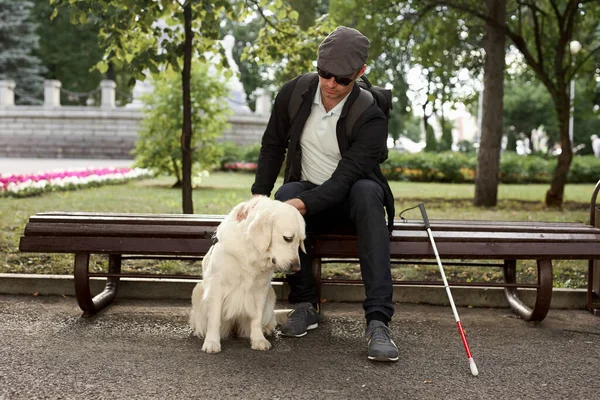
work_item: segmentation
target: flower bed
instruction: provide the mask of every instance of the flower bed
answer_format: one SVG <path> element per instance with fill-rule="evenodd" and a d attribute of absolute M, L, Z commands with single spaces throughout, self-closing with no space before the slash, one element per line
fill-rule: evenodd
<path fill-rule="evenodd" d="M 54 191 L 58 191 L 73 190 L 81 188 L 123 183 L 130 180 L 139 178 L 152 176 L 151 170 L 139 168 L 89 168 L 87 169 L 78 169 L 57 171 L 53 171 L 45 173 L 14 175 L 0 175 L 0 197 L 25 197 L 38 195 L 45 192 Z"/>
<path fill-rule="evenodd" d="M 225 171 L 236 171 L 251 172 L 255 172 L 257 168 L 257 163 L 249 162 L 228 162 L 223 164 L 222 169 Z"/>

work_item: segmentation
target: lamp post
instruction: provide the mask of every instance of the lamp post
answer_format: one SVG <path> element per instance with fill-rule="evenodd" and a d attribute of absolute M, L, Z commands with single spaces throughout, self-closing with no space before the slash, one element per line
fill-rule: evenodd
<path fill-rule="evenodd" d="M 569 130 L 569 135 L 571 150 L 573 147 L 573 136 L 574 114 L 574 109 L 575 87 L 575 78 L 574 73 L 571 78 L 570 85 L 570 107 Z M 571 41 L 569 45 L 570 53 L 574 56 L 581 50 L 582 46 L 577 40 L 573 40 L 575 41 Z"/>

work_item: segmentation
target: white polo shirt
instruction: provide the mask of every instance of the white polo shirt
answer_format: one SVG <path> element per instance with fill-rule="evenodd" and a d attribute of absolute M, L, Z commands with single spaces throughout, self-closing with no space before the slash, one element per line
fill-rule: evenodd
<path fill-rule="evenodd" d="M 322 103 L 320 84 L 315 94 L 310 115 L 305 123 L 300 142 L 302 152 L 301 165 L 302 170 L 301 179 L 309 181 L 315 184 L 320 185 L 331 177 L 338 164 L 342 157 L 339 148 L 336 132 L 336 126 L 343 107 L 348 98 L 349 94 L 343 99 L 332 109 L 327 113 Z"/>

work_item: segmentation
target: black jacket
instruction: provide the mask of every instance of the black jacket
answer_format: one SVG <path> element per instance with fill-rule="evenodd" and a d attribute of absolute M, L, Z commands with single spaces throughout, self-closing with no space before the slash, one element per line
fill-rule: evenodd
<path fill-rule="evenodd" d="M 314 214 L 335 206 L 346 198 L 352 185 L 360 179 L 370 179 L 376 182 L 383 188 L 385 195 L 384 199 L 388 217 L 388 229 L 392 230 L 394 215 L 394 199 L 390 188 L 378 165 L 387 159 L 387 149 L 388 123 L 383 113 L 375 102 L 357 121 L 354 125 L 351 138 L 346 137 L 345 122 L 349 109 L 357 98 L 361 89 L 355 84 L 342 110 L 336 129 L 338 143 L 342 157 L 330 179 L 314 189 L 303 192 L 297 197 L 305 203 L 307 214 Z M 262 141 L 255 181 L 251 189 L 253 194 L 270 195 L 287 152 L 284 183 L 301 180 L 301 154 L 300 139 L 305 123 L 311 112 L 312 104 L 318 85 L 318 79 L 314 80 L 302 95 L 302 103 L 295 117 L 290 121 L 288 107 L 293 90 L 300 76 L 285 83 L 276 97 L 272 113 L 265 132 Z"/>

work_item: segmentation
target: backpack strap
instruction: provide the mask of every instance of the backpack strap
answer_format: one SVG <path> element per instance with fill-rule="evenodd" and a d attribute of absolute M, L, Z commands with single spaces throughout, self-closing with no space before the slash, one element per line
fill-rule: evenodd
<path fill-rule="evenodd" d="M 349 143 L 351 140 L 354 126 L 357 121 L 368 108 L 375 102 L 373 95 L 369 91 L 359 87 L 360 93 L 358 97 L 352 105 L 346 117 L 346 137 Z"/>
<path fill-rule="evenodd" d="M 317 75 L 316 71 L 311 73 L 307 73 L 301 76 L 295 86 L 292 93 L 288 107 L 288 113 L 290 124 L 295 117 L 299 110 L 302 102 L 302 95 L 309 87 L 312 82 L 317 79 Z"/>

